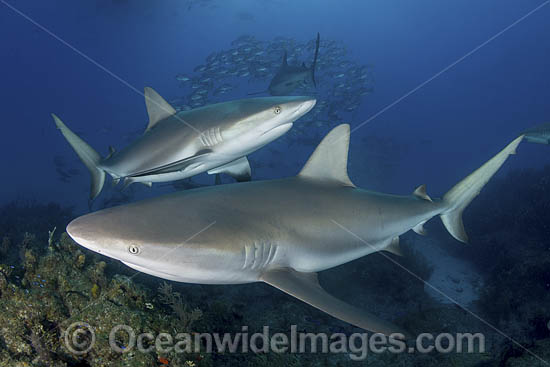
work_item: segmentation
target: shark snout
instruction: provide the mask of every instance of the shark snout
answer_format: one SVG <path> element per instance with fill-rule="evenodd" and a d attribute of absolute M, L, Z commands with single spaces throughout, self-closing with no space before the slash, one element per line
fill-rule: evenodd
<path fill-rule="evenodd" d="M 66 231 L 72 239 L 80 245 L 86 248 L 95 252 L 102 253 L 102 249 L 97 245 L 97 242 L 99 235 L 92 224 L 93 220 L 89 215 L 85 215 L 75 219 L 68 224 Z"/>
<path fill-rule="evenodd" d="M 299 97 L 299 99 L 294 102 L 296 105 L 295 110 L 293 116 L 294 119 L 297 119 L 309 112 L 315 105 L 316 104 L 316 100 L 315 98 L 307 97 Z"/>

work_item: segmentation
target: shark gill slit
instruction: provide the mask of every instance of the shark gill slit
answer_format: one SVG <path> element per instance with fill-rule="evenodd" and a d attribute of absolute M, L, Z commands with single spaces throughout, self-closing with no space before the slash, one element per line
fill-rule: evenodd
<path fill-rule="evenodd" d="M 241 269 L 247 269 L 254 270 L 266 267 L 273 261 L 277 252 L 277 246 L 271 243 L 260 242 L 262 243 L 256 243 L 249 245 L 245 245 L 242 250 L 242 254 L 243 262 Z"/>
<path fill-rule="evenodd" d="M 250 250 L 248 245 L 245 245 L 243 248 L 243 262 L 242 269 L 246 269 L 247 266 L 249 261 L 249 254 Z"/>
<path fill-rule="evenodd" d="M 263 260 L 264 249 L 265 245 L 264 243 L 260 243 L 260 244 L 255 243 L 255 252 L 254 263 L 252 267 L 252 269 L 257 269 L 260 267 Z"/>

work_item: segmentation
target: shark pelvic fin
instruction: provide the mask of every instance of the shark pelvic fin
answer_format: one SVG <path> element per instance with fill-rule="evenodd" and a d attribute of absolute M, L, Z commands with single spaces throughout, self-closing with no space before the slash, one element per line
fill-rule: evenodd
<path fill-rule="evenodd" d="M 428 194 L 427 193 L 426 189 L 426 185 L 422 185 L 415 189 L 415 190 L 413 193 L 414 196 L 418 198 L 432 202 L 432 200 Z"/>
<path fill-rule="evenodd" d="M 307 162 L 298 175 L 298 177 L 307 178 L 324 181 L 335 182 L 345 186 L 355 187 L 348 176 L 347 167 L 350 133 L 350 126 L 347 124 L 341 124 L 329 132 L 317 147 L 310 157 Z"/>
<path fill-rule="evenodd" d="M 424 225 L 427 221 L 424 221 L 420 223 L 413 228 L 413 231 L 420 235 L 427 235 L 427 231 L 425 230 Z"/>
<path fill-rule="evenodd" d="M 373 315 L 348 304 L 334 297 L 326 292 L 320 285 L 316 273 L 307 273 L 299 272 L 289 268 L 280 268 L 267 271 L 259 279 L 290 295 L 295 297 L 310 305 L 327 313 L 334 317 L 359 327 L 370 331 L 389 335 L 393 333 L 400 333 L 406 335 L 400 328 Z"/>
<path fill-rule="evenodd" d="M 391 241 L 388 246 L 383 249 L 383 251 L 386 251 L 398 256 L 404 256 L 400 246 L 400 242 L 399 237 L 394 237 Z"/>
<path fill-rule="evenodd" d="M 145 87 L 144 91 L 145 99 L 146 106 L 149 118 L 149 122 L 147 126 L 146 131 L 147 131 L 154 127 L 158 122 L 176 114 L 176 110 L 153 89 L 149 87 Z"/>
<path fill-rule="evenodd" d="M 213 174 L 226 173 L 240 182 L 246 181 L 250 181 L 251 177 L 251 169 L 248 161 L 246 156 L 240 158 L 236 160 L 213 169 L 209 170 L 207 174 Z"/>

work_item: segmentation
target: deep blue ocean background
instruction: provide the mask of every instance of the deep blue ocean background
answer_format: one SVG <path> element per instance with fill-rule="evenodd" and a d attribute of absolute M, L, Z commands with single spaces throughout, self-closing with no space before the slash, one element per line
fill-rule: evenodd
<path fill-rule="evenodd" d="M 174 75 L 190 72 L 212 52 L 230 47 L 230 42 L 242 34 L 250 34 L 263 41 L 283 36 L 306 42 L 320 32 L 322 39 L 343 41 L 356 61 L 374 66 L 375 91 L 367 97 L 351 122 L 352 128 L 376 114 L 540 5 L 542 1 L 482 1 L 441 2 L 435 0 L 411 1 L 210 1 L 215 7 L 189 6 L 187 1 L 86 1 L 27 2 L 19 0 L 7 2 L 25 16 L 0 3 L 0 27 L 2 43 L 2 113 L 4 124 L 0 148 L 4 177 L 0 200 L 27 199 L 58 202 L 85 210 L 89 183 L 88 173 L 78 161 L 72 164 L 82 172 L 68 183 L 59 182 L 55 172 L 54 157 L 61 154 L 71 161 L 77 158 L 53 124 L 50 113 L 54 112 L 98 151 L 105 155 L 109 145 L 124 146 L 121 135 L 145 126 L 147 119 L 143 97 L 81 55 L 86 55 L 139 91 L 145 86 L 151 86 L 168 99 L 182 94 Z M 351 156 L 356 164 L 349 173 L 359 186 L 395 193 L 407 193 L 420 184 L 426 183 L 431 196 L 438 196 L 499 150 L 525 128 L 547 121 L 550 113 L 550 73 L 548 60 L 550 56 L 549 6 L 544 6 L 463 60 L 375 118 L 352 135 Z M 368 177 L 360 171 L 364 148 L 360 139 L 373 134 L 390 138 L 408 147 L 395 166 L 387 168 L 392 178 Z M 255 154 L 274 163 L 272 169 L 262 172 L 262 179 L 294 175 L 313 149 L 308 145 L 290 154 L 273 156 L 261 151 Z M 520 155 L 510 160 L 499 175 L 517 167 L 541 167 L 550 161 L 547 147 L 523 144 Z M 157 194 L 165 189 L 139 187 L 138 195 Z M 225 95 L 226 99 L 247 97 L 241 93 Z M 32 23 L 30 19 L 46 29 L 51 35 Z"/>
<path fill-rule="evenodd" d="M 358 187 L 406 196 L 423 183 L 431 197 L 438 197 L 501 150 L 524 130 L 550 120 L 550 0 L 448 0 L 137 0 L 50 1 L 0 0 L 0 92 L 2 128 L 0 150 L 2 186 L 0 199 L 0 366 L 22 363 L 35 366 L 115 366 L 164 364 L 167 357 L 171 366 L 287 366 L 348 365 L 344 356 L 323 355 L 223 354 L 142 355 L 112 354 L 106 343 L 108 326 L 125 323 L 143 331 L 235 332 L 244 324 L 257 332 L 265 324 L 277 330 L 296 324 L 306 331 L 350 334 L 360 330 L 262 283 L 226 286 L 171 283 L 134 271 L 118 262 L 79 246 L 63 232 L 68 221 L 89 211 L 90 174 L 53 123 L 52 112 L 101 154 L 107 156 L 110 145 L 120 150 L 144 130 L 148 120 L 142 90 L 149 85 L 170 102 L 191 92 L 176 79 L 176 75 L 197 76 L 194 70 L 210 55 L 233 48 L 232 42 L 245 34 L 266 42 L 282 37 L 313 45 L 318 31 L 322 42 L 334 41 L 347 47 L 346 59 L 368 67 L 372 91 L 364 96 L 359 107 L 340 121 L 319 122 L 305 115 L 287 135 L 250 155 L 253 181 L 296 175 L 326 131 L 343 121 L 352 125 L 349 176 Z M 550 358 L 550 245 L 550 146 L 524 142 L 465 212 L 464 223 L 472 243 L 465 245 L 453 239 L 436 219 L 427 224 L 429 236 L 422 237 L 411 231 L 401 236 L 404 257 L 377 253 L 319 273 L 321 285 L 336 297 L 416 332 L 483 332 L 487 337 L 488 353 L 369 355 L 371 365 L 530 367 Z M 60 335 L 74 319 L 104 326 L 93 353 L 76 356 L 63 349 Z M 122 192 L 107 181 L 92 210 L 175 191 L 171 184 L 132 185 Z M 266 88 L 270 80 L 240 80 L 238 88 L 214 98 L 216 102 L 239 99 Z M 324 75 L 313 95 L 341 82 Z M 215 178 L 204 173 L 192 179 L 194 183 L 212 185 Z M 337 100 L 322 100 L 338 111 Z M 311 58 L 299 59 L 310 66 Z M 224 184 L 234 180 L 223 175 Z"/>

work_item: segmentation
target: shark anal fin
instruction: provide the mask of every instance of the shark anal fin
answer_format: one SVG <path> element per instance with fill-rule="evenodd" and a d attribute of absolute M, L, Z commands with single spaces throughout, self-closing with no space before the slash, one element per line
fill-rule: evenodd
<path fill-rule="evenodd" d="M 165 100 L 153 89 L 149 87 L 145 87 L 144 92 L 145 99 L 149 120 L 146 130 L 147 131 L 154 127 L 158 122 L 176 114 L 176 110 Z"/>
<path fill-rule="evenodd" d="M 250 181 L 251 177 L 251 169 L 248 161 L 246 156 L 233 161 L 208 171 L 208 174 L 215 174 L 226 173 L 240 182 L 246 181 Z"/>
<path fill-rule="evenodd" d="M 349 148 L 350 128 L 349 124 L 341 124 L 329 132 L 314 151 L 298 175 L 300 177 L 313 179 L 323 181 L 335 182 L 341 185 L 355 187 L 349 178 L 347 171 L 348 152 Z"/>
<path fill-rule="evenodd" d="M 328 294 L 319 284 L 316 273 L 302 273 L 289 268 L 280 268 L 267 271 L 259 279 L 290 295 L 295 297 L 316 308 L 329 314 L 334 317 L 359 327 L 374 332 L 381 333 L 388 335 L 395 333 L 399 333 L 406 335 L 400 328 L 375 316 L 348 304 Z"/>

